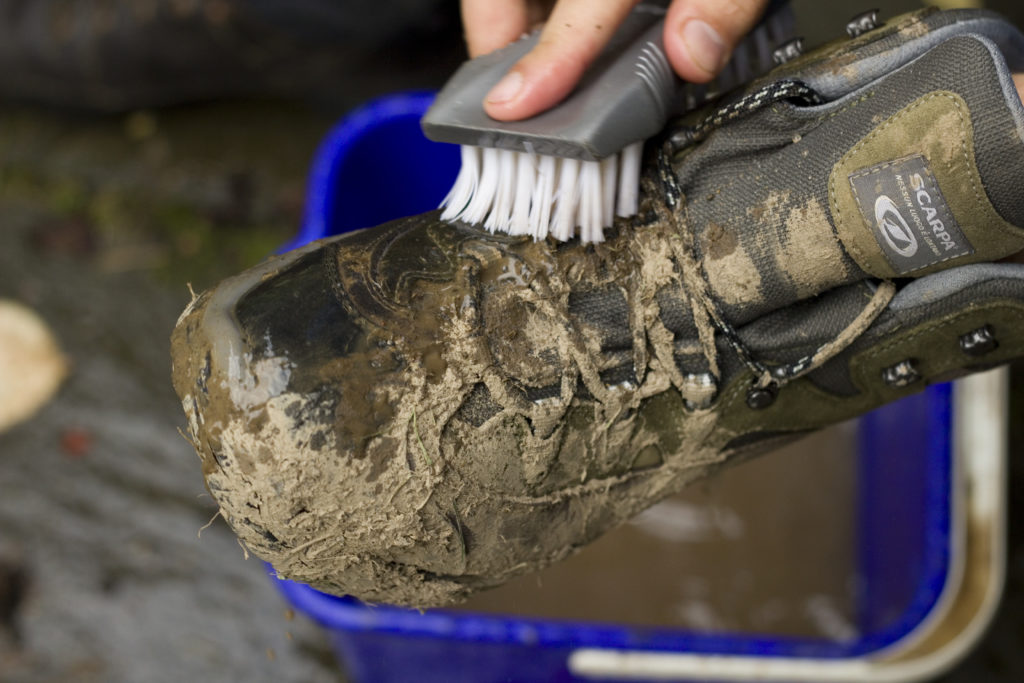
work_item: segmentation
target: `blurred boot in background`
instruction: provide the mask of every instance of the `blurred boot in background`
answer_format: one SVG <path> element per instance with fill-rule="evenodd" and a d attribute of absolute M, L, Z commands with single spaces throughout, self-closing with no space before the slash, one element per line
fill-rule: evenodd
<path fill-rule="evenodd" d="M 346 102 L 391 87 L 395 89 L 436 85 L 465 57 L 456 3 L 437 0 L 0 0 L 0 100 L 41 103 L 77 109 L 115 111 L 229 97 L 308 97 L 329 103 L 341 91 Z"/>

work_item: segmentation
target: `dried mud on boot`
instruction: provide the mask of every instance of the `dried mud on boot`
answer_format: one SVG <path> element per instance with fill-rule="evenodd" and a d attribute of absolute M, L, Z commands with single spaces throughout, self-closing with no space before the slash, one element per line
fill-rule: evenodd
<path fill-rule="evenodd" d="M 172 336 L 174 379 L 211 493 L 240 539 L 282 575 L 332 593 L 411 606 L 442 605 L 560 560 L 611 528 L 685 485 L 791 438 L 865 412 L 935 382 L 1012 359 L 1024 350 L 1024 268 L 992 262 L 1024 248 L 1024 203 L 1019 202 L 1019 169 L 1024 162 L 1024 114 L 997 47 L 1024 55 L 1024 38 L 988 13 L 920 12 L 848 43 L 858 69 L 833 70 L 834 45 L 753 84 L 697 128 L 668 131 L 669 144 L 647 150 L 639 217 L 618 223 L 605 243 L 585 246 L 494 236 L 468 225 L 443 223 L 434 212 L 312 244 L 227 280 L 190 303 Z M 898 187 L 901 160 L 922 158 L 973 250 L 895 267 L 882 229 L 857 206 L 857 175 L 884 167 Z M 985 136 L 958 122 L 956 136 L 937 135 L 927 124 L 946 126 L 957 107 L 985 120 Z M 997 343 L 967 352 L 961 342 L 982 329 L 996 331 Z M 815 95 L 795 103 L 792 92 Z"/>

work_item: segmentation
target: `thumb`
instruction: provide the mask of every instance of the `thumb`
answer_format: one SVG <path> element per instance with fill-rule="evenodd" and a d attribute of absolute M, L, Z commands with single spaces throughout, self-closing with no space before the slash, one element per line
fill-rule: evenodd
<path fill-rule="evenodd" d="M 555 5 L 535 47 L 512 67 L 507 75 L 488 93 L 484 103 L 485 112 L 496 120 L 513 121 L 530 117 L 555 105 L 568 95 L 578 82 L 587 67 L 601 51 L 637 0 L 559 0 Z"/>
<path fill-rule="evenodd" d="M 664 42 L 667 55 L 675 71 L 683 78 L 692 82 L 702 83 L 713 79 L 728 61 L 735 46 L 755 25 L 763 12 L 768 0 L 675 0 L 669 9 L 665 20 Z"/>

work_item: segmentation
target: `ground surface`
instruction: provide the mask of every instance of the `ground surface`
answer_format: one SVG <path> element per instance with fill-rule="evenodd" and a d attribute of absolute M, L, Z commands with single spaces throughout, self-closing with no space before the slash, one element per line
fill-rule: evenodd
<path fill-rule="evenodd" d="M 254 260 L 283 239 L 282 226 L 297 222 L 306 160 L 327 121 L 290 111 L 263 109 L 258 116 L 228 107 L 190 110 L 155 117 L 82 120 L 9 110 L 0 113 L 0 295 L 30 304 L 52 326 L 71 363 L 71 373 L 59 396 L 35 418 L 0 436 L 0 677 L 5 681 L 179 681 L 183 680 L 332 681 L 339 677 L 321 634 L 306 621 L 292 621 L 259 562 L 243 560 L 243 551 L 219 519 L 197 537 L 216 509 L 204 491 L 195 454 L 177 432 L 180 408 L 169 386 L 168 333 L 189 296 L 182 273 L 199 287 Z M 261 162 L 214 130 L 229 129 L 246 141 L 254 128 L 274 145 L 277 153 Z M 207 135 L 218 140 L 212 149 L 202 142 Z"/>
<path fill-rule="evenodd" d="M 196 536 L 216 511 L 204 490 L 196 456 L 176 430 L 184 421 L 169 383 L 168 334 L 189 296 L 185 283 L 191 281 L 197 290 L 261 258 L 292 233 L 301 216 L 305 173 L 312 150 L 335 116 L 290 106 L 238 103 L 104 117 L 73 116 L 22 108 L 0 108 L 0 296 L 29 304 L 52 326 L 71 363 L 71 374 L 56 399 L 34 418 L 0 435 L 0 680 L 33 683 L 48 681 L 335 681 L 343 679 L 322 634 L 310 623 L 289 613 L 257 560 L 248 560 L 220 519 Z M 982 646 L 946 681 L 1024 681 L 1024 496 L 1012 496 L 1009 576 L 1004 606 Z M 1024 492 L 1024 427 L 1016 420 L 1010 488 Z M 826 3 L 815 4 L 815 24 L 840 27 L 851 12 L 841 8 L 824 17 Z M 1014 414 L 1024 412 L 1024 373 L 1016 372 Z"/>

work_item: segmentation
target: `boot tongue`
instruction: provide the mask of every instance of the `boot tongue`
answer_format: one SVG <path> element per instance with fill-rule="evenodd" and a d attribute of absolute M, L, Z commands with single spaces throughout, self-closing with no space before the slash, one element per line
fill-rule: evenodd
<path fill-rule="evenodd" d="M 922 58 L 920 68 L 953 74 L 956 62 L 966 62 L 978 81 L 968 87 L 953 80 L 946 89 L 923 93 L 877 125 L 842 156 L 829 175 L 829 203 L 837 237 L 862 271 L 879 278 L 915 277 L 973 262 L 995 261 L 1024 249 L 1024 232 L 1006 218 L 1024 226 L 1019 197 L 1019 173 L 1024 160 L 1024 144 L 1020 132 L 1024 111 L 1012 82 L 981 41 L 971 36 L 948 41 Z"/>
<path fill-rule="evenodd" d="M 1024 248 L 1024 201 L 1020 201 L 1019 170 L 1024 164 L 1024 110 L 1012 82 L 990 41 L 974 36 L 955 37 L 929 51 L 910 67 L 897 71 L 871 86 L 874 94 L 853 106 L 836 109 L 825 123 L 793 136 L 793 143 L 750 156 L 757 170 L 746 172 L 753 182 L 743 192 L 733 187 L 705 205 L 726 200 L 732 212 L 697 208 L 691 212 L 696 240 L 710 288 L 728 315 L 739 324 L 775 308 L 863 278 L 912 278 L 968 263 L 997 261 Z M 940 85 L 921 85 L 921 74 L 947 74 Z M 804 156 L 797 160 L 791 151 L 802 147 Z"/>
<path fill-rule="evenodd" d="M 1003 219 L 989 200 L 976 164 L 970 130 L 961 125 L 969 117 L 962 99 L 951 93 L 938 97 L 924 96 L 866 137 L 835 165 L 828 181 L 828 200 L 782 189 L 762 195 L 737 219 L 700 225 L 695 236 L 711 292 L 735 323 L 743 323 L 771 310 L 868 277 L 882 279 L 913 278 L 969 263 L 995 261 L 1024 250 L 1024 231 Z M 1024 156 L 1017 151 L 1018 163 L 1024 163 Z"/>

